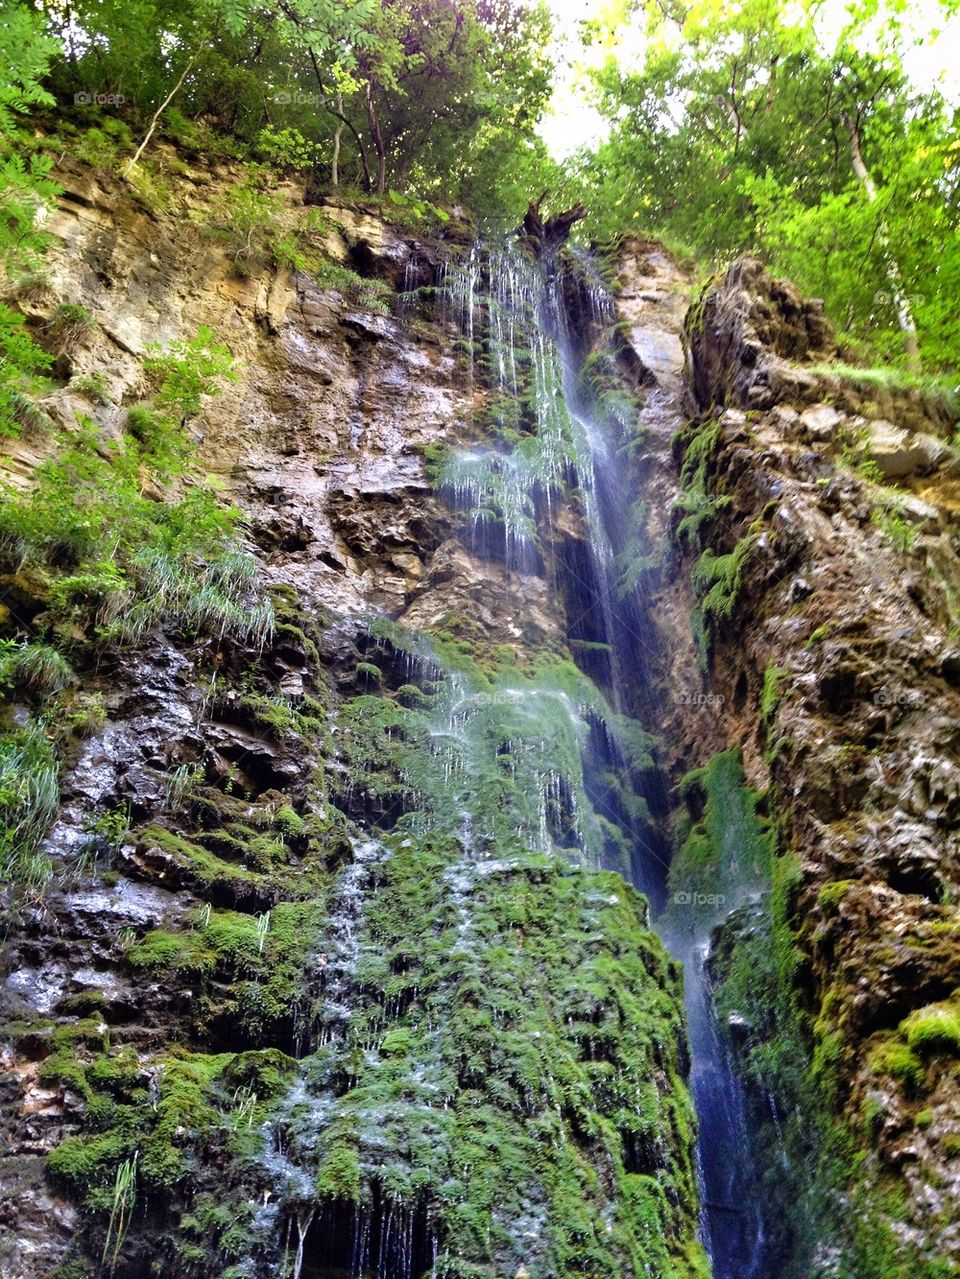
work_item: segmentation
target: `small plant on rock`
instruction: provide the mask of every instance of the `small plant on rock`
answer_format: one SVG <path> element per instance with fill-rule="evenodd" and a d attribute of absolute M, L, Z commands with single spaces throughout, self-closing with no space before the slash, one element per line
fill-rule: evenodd
<path fill-rule="evenodd" d="M 52 317 L 47 326 L 58 355 L 67 354 L 74 350 L 87 334 L 91 333 L 97 322 L 90 311 L 79 303 L 61 302 L 55 309 Z"/>
<path fill-rule="evenodd" d="M 100 406 L 105 406 L 112 403 L 105 374 L 97 371 L 77 376 L 71 379 L 70 388 L 89 399 L 93 403 Z"/>
<path fill-rule="evenodd" d="M 3 639 L 0 643 L 0 687 L 14 688 L 41 696 L 47 696 L 60 692 L 74 682 L 76 678 L 70 665 L 60 652 L 49 645 L 41 643 L 20 643 Z"/>

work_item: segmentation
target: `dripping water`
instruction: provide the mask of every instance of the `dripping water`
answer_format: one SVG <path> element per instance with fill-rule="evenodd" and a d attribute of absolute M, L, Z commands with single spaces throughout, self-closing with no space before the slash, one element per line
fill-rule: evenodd
<path fill-rule="evenodd" d="M 596 411 L 580 385 L 580 359 L 558 283 L 521 250 L 478 246 L 448 279 L 448 316 L 469 336 L 471 389 L 484 312 L 489 335 L 484 353 L 486 370 L 494 385 L 496 410 L 488 419 L 494 435 L 509 439 L 511 405 L 522 392 L 518 370 L 526 370 L 531 390 L 528 399 L 538 449 L 477 446 L 449 462 L 442 484 L 451 503 L 470 518 L 470 546 L 476 554 L 500 559 L 507 569 L 528 570 L 540 561 L 536 543 L 548 543 L 557 569 L 556 590 L 574 621 L 568 638 L 583 667 L 602 688 L 615 712 L 659 719 L 651 672 L 657 641 L 638 582 L 627 572 L 626 555 L 636 547 L 637 499 L 621 456 L 628 423 Z M 699 1171 L 703 1208 L 702 1233 L 716 1279 L 763 1279 L 766 1273 L 763 1219 L 749 1153 L 750 1143 L 744 1094 L 714 1012 L 706 959 L 711 928 L 720 920 L 699 917 L 682 932 L 664 922 L 664 939 L 685 969 L 685 997 L 692 1056 L 691 1087 L 699 1120 Z M 590 254 L 571 246 L 589 326 L 609 326 L 615 310 Z M 663 901 L 664 848 L 640 848 L 630 878 L 660 907 Z M 557 527 L 555 515 L 565 483 L 577 490 L 586 536 L 573 548 Z M 656 390 L 650 397 L 647 411 L 674 410 Z"/>

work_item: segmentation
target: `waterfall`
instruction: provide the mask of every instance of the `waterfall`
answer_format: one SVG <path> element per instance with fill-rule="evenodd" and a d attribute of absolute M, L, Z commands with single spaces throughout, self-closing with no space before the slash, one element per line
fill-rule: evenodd
<path fill-rule="evenodd" d="M 605 726 L 631 721 L 655 730 L 659 708 L 650 676 L 657 640 L 643 592 L 645 572 L 663 548 L 647 545 L 641 531 L 644 499 L 626 457 L 638 447 L 630 432 L 637 406 L 609 397 L 602 403 L 584 386 L 582 357 L 556 279 L 547 279 L 540 264 L 518 248 L 479 246 L 447 278 L 447 315 L 456 322 L 468 346 L 471 386 L 477 382 L 480 362 L 490 389 L 484 413 L 485 435 L 473 447 L 447 457 L 439 483 L 450 504 L 464 516 L 466 541 L 475 555 L 500 559 L 505 569 L 553 571 L 553 588 L 570 617 L 568 638 L 579 664 L 603 692 L 605 710 L 597 715 Z M 706 961 L 710 932 L 726 912 L 760 889 L 749 875 L 729 886 L 719 911 L 679 913 L 665 906 L 666 848 L 648 827 L 634 832 L 638 843 L 622 871 L 660 910 L 659 930 L 685 971 L 686 1007 L 692 1055 L 691 1088 L 698 1114 L 703 1236 L 716 1279 L 759 1279 L 765 1272 L 763 1219 L 749 1152 L 750 1143 L 743 1092 L 716 1019 Z M 571 249 L 588 323 L 594 330 L 610 325 L 615 312 L 592 258 L 582 249 Z M 607 750 L 606 766 L 615 772 L 626 765 L 614 733 L 574 733 L 585 761 Z M 577 504 L 583 536 L 574 547 L 558 516 L 562 502 Z M 531 690 L 514 689 L 519 715 L 533 726 L 544 709 Z M 647 811 L 662 809 L 661 778 L 649 771 L 645 780 Z M 551 841 L 544 829 L 522 832 L 529 845 L 546 849 Z M 646 412 L 670 411 L 661 394 L 652 392 Z M 577 846 L 582 853 L 589 846 L 581 828 Z"/>
<path fill-rule="evenodd" d="M 669 1213 L 691 1220 L 697 1189 L 688 1145 L 689 1101 L 681 1086 L 680 1003 L 668 957 L 649 933 L 649 913 L 635 886 L 665 922 L 669 863 L 666 790 L 651 731 L 660 723 L 654 675 L 659 656 L 646 591 L 658 551 L 645 537 L 635 468 L 637 403 L 625 395 L 612 349 L 584 355 L 562 284 L 520 249 L 479 245 L 443 270 L 435 297 L 478 415 L 472 429 L 438 461 L 437 485 L 461 548 L 519 608 L 537 590 L 546 620 L 533 641 L 499 645 L 487 626 L 460 612 L 419 630 L 382 615 L 350 620 L 357 692 L 336 707 L 327 799 L 350 833 L 330 880 L 325 922 L 304 939 L 304 983 L 299 1000 L 291 1081 L 262 1127 L 253 1233 L 262 1243 L 263 1265 L 253 1258 L 248 1279 L 401 1279 L 458 1273 L 463 1229 L 484 1231 L 479 1248 L 489 1251 L 491 1222 L 518 1275 L 530 1250 L 549 1247 L 550 1209 L 536 1168 L 541 1158 L 579 1167 L 583 1106 L 616 1116 L 617 1159 L 633 1195 L 649 1196 L 633 1254 L 616 1249 L 614 1209 L 598 1228 L 597 1251 L 624 1259 L 651 1279 L 665 1272 Z M 715 1279 L 759 1279 L 760 1244 L 750 1203 L 743 1102 L 711 1017 L 706 973 L 693 956 L 707 934 L 677 938 L 663 928 L 686 967 L 694 1100 L 700 1108 L 703 1240 L 712 1251 Z M 501 1186 L 476 1180 L 473 1123 L 490 1126 L 489 1143 L 513 1142 L 514 1202 L 501 1211 Z M 612 306 L 589 258 L 581 257 L 582 304 L 588 325 L 609 328 Z M 620 985 L 620 962 L 641 966 Z M 464 1123 L 464 1096 L 479 1113 Z"/>

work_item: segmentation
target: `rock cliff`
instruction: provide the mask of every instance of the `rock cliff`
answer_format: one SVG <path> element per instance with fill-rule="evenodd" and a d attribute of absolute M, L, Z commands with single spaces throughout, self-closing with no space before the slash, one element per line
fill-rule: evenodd
<path fill-rule="evenodd" d="M 30 881 L 10 887 L 4 956 L 0 1276 L 395 1276 L 704 1275 L 681 972 L 651 927 L 649 899 L 669 936 L 713 932 L 707 969 L 723 1038 L 745 1081 L 764 1230 L 750 1274 L 873 1279 L 955 1273 L 960 1142 L 956 820 L 960 565 L 952 532 L 959 467 L 945 406 L 846 370 L 820 307 L 745 258 L 695 297 L 691 275 L 656 244 L 630 239 L 606 268 L 571 250 L 544 294 L 524 260 L 484 250 L 456 211 L 405 225 L 359 204 L 310 205 L 294 182 L 270 194 L 274 224 L 310 246 L 311 264 L 208 234 L 240 171 L 186 165 L 171 151 L 178 179 L 169 202 L 146 201 L 107 173 L 64 162 L 48 280 L 17 303 L 56 359 L 39 426 L 3 444 L 11 492 L 77 492 L 73 524 L 1 534 L 6 635 L 67 661 L 57 681 L 10 677 L 4 751 L 39 733 L 60 774 Z M 139 593 L 71 560 L 80 527 L 108 518 L 83 486 L 156 419 L 158 355 L 208 330 L 234 362 L 179 423 L 193 450 L 191 466 L 132 467 L 128 499 L 178 513 L 214 490 L 237 508 L 228 563 L 192 548 L 186 589 L 140 563 Z M 64 303 L 86 318 L 60 341 Z M 603 429 L 619 443 L 604 463 Z"/>
<path fill-rule="evenodd" d="M 954 488 L 960 457 L 949 441 L 949 409 L 914 390 L 897 391 L 830 361 L 836 346 L 819 308 L 745 258 L 706 289 L 685 322 L 693 420 L 678 439 L 684 491 L 680 535 L 698 597 L 695 619 L 713 701 L 688 721 L 687 741 L 721 728 L 727 745 L 741 748 L 750 784 L 764 793 L 778 841 L 772 896 L 741 909 L 717 934 L 712 967 L 735 1047 L 753 1085 L 757 1120 L 766 1146 L 780 1274 L 949 1274 L 958 1266 L 957 950 L 957 683 Z"/>
<path fill-rule="evenodd" d="M 437 474 L 487 438 L 497 386 L 489 371 L 490 338 L 464 329 L 462 299 L 470 236 L 454 217 L 427 232 L 392 225 L 367 208 L 321 207 L 313 240 L 326 274 L 285 268 L 203 237 L 197 228 L 239 175 L 191 168 L 170 208 L 145 205 L 109 174 L 66 166 L 46 289 L 21 301 L 32 331 L 43 337 L 64 299 L 90 317 L 59 358 L 43 411 L 55 428 L 11 441 L 5 463 L 25 493 L 72 438 L 109 460 L 135 427 L 155 354 L 208 329 L 234 358 L 233 376 L 186 421 L 200 467 L 162 483 L 140 472 L 147 498 L 188 501 L 205 473 L 240 510 L 244 602 L 263 624 L 183 606 L 121 635 L 101 605 L 89 624 L 65 619 L 56 602 L 82 589 L 50 551 L 33 570 L 8 546 L 5 583 L 13 633 L 55 641 L 71 662 L 70 688 L 45 701 L 26 686 L 14 690 L 13 720 L 97 708 L 61 747 L 60 806 L 39 850 L 37 881 L 11 896 L 4 996 L 3 1276 L 265 1274 L 501 1275 L 641 1273 L 702 1275 L 679 971 L 650 928 L 646 901 L 607 866 L 643 817 L 637 787 L 652 769 L 646 737 L 633 733 L 617 787 L 580 758 L 587 735 L 611 753 L 619 722 L 570 657 L 577 601 L 556 593 L 561 564 L 584 560 L 584 520 L 574 475 L 530 554 L 503 559 L 496 523 L 487 537 Z M 517 350 L 527 457 L 537 448 L 536 353 Z M 277 218 L 303 217 L 300 191 L 287 186 Z M 211 576 L 200 558 L 196 594 Z M 127 593 L 112 614 L 139 607 Z M 476 302 L 488 328 L 496 309 Z"/>

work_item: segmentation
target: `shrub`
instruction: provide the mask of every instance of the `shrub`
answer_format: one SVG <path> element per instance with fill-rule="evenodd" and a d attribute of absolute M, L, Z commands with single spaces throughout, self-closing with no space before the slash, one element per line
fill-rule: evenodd
<path fill-rule="evenodd" d="M 335 263 L 325 262 L 314 271 L 314 278 L 321 289 L 334 290 L 340 293 L 348 300 L 367 311 L 384 315 L 388 314 L 389 308 L 386 298 L 390 291 L 389 286 L 381 280 L 364 278 L 350 268 Z"/>
<path fill-rule="evenodd" d="M 322 148 L 316 143 L 308 141 L 298 129 L 292 128 L 276 129 L 267 124 L 261 131 L 257 139 L 257 148 L 271 164 L 280 168 L 292 168 L 302 170 L 313 168 L 322 156 Z"/>
<path fill-rule="evenodd" d="M 92 403 L 102 406 L 110 405 L 111 401 L 105 375 L 99 371 L 78 376 L 71 379 L 69 388 L 88 398 Z"/>
<path fill-rule="evenodd" d="M 876 526 L 892 543 L 901 554 L 907 554 L 912 550 L 918 534 L 918 527 L 907 520 L 893 501 L 873 509 L 871 516 L 872 521 Z"/>
<path fill-rule="evenodd" d="M 19 644 L 9 640 L 0 641 L 0 687 L 6 686 L 25 690 L 42 695 L 50 695 L 61 691 L 75 681 L 75 676 L 69 664 L 59 651 L 46 644 L 38 643 Z"/>
<path fill-rule="evenodd" d="M 35 489 L 27 496 L 8 486 L 0 515 L 0 546 L 15 563 L 35 565 L 45 575 L 51 616 L 87 628 L 95 625 L 104 639 L 137 640 L 161 619 L 265 643 L 272 632 L 275 617 L 269 601 L 253 599 L 257 565 L 235 543 L 239 512 L 222 504 L 210 486 L 195 485 L 179 501 L 158 501 L 144 495 L 143 469 L 159 482 L 190 470 L 196 453 L 176 420 L 198 411 L 203 396 L 215 393 L 220 379 L 236 377 L 233 358 L 209 328 L 201 327 L 193 338 L 153 352 L 146 363 L 157 384 L 154 406 L 136 405 L 128 414 L 129 435 L 119 443 L 104 441 L 94 420 L 80 417 L 78 432 L 64 440 L 62 450 L 37 468 Z"/>
<path fill-rule="evenodd" d="M 238 376 L 235 361 L 227 346 L 217 341 L 215 332 L 208 326 L 201 325 L 192 339 L 175 341 L 165 350 L 153 345 L 143 367 L 158 385 L 153 401 L 157 409 L 176 413 L 183 419 L 200 412 L 203 396 L 216 394 L 221 380 L 236 381 Z"/>
<path fill-rule="evenodd" d="M 57 306 L 47 326 L 58 355 L 72 351 L 79 343 L 95 326 L 96 322 L 91 312 L 80 304 L 68 302 L 60 302 Z"/>
<path fill-rule="evenodd" d="M 49 424 L 46 415 L 34 404 L 29 395 L 29 391 L 39 389 L 37 374 L 51 365 L 51 357 L 31 340 L 25 330 L 23 318 L 0 302 L 0 436 L 18 437 L 24 428 L 39 430 Z"/>
<path fill-rule="evenodd" d="M 102 693 L 82 694 L 71 709 L 67 722 L 68 729 L 81 738 L 92 736 L 103 728 L 108 720 Z"/>
<path fill-rule="evenodd" d="M 244 178 L 219 198 L 207 211 L 205 222 L 206 229 L 227 245 L 231 252 L 235 267 L 242 276 L 255 267 L 270 265 L 275 261 L 275 246 L 281 233 L 278 228 L 284 205 L 281 195 L 261 188 L 269 179 L 265 166 L 250 166 Z"/>

